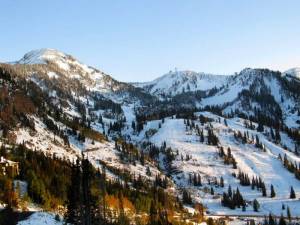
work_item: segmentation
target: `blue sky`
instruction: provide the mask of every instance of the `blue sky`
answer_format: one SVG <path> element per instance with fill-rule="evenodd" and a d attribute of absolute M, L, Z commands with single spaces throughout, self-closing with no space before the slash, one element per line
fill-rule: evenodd
<path fill-rule="evenodd" d="M 35 1 L 31 0 L 0 0 L 1 11 L 0 16 L 1 31 L 0 38 L 0 61 L 12 61 L 20 58 L 27 52 L 31 50 L 45 47 L 58 49 L 64 52 L 71 54 L 88 65 L 92 65 L 122 81 L 149 81 L 176 67 L 180 70 L 192 70 L 220 74 L 229 74 L 239 71 L 245 67 L 266 67 L 278 70 L 283 70 L 293 67 L 300 66 L 300 1 L 254 0 L 185 0 L 108 0 L 104 1 L 68 0 Z"/>

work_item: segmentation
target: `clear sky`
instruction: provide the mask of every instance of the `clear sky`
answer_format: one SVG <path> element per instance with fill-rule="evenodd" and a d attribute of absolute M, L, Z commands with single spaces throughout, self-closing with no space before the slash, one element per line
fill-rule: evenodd
<path fill-rule="evenodd" d="M 300 65 L 300 0 L 282 0 L 184 0 L 79 0 L 0 0 L 0 32 L 0 61 L 12 61 L 20 58 L 28 51 L 41 48 L 54 48 L 73 55 L 82 62 L 94 66 L 120 80 L 125 81 L 148 81 L 164 74 L 176 67 L 180 70 L 192 70 L 220 74 L 229 74 L 239 71 L 245 67 L 266 67 L 278 70 L 283 70 Z"/>

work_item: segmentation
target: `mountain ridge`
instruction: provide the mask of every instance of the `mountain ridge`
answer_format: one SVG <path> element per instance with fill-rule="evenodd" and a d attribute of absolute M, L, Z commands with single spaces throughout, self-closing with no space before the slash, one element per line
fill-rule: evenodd
<path fill-rule="evenodd" d="M 85 179 L 80 172 L 80 163 L 74 163 L 79 159 L 84 166 L 88 161 L 93 171 L 92 192 L 87 194 L 99 205 L 106 204 L 107 216 L 110 221 L 117 221 L 119 214 L 113 213 L 116 207 L 124 207 L 122 218 L 126 215 L 133 222 L 142 215 L 150 219 L 155 208 L 154 201 L 164 209 L 166 213 L 156 217 L 172 219 L 176 223 L 188 217 L 191 221 L 203 222 L 205 217 L 210 215 L 221 216 L 254 216 L 258 220 L 268 212 L 280 217 L 283 204 L 290 207 L 296 215 L 300 213 L 299 202 L 296 197 L 290 198 L 290 184 L 294 189 L 294 195 L 300 195 L 300 156 L 300 129 L 300 84 L 279 72 L 266 69 L 255 69 L 247 68 L 238 73 L 227 77 L 189 71 L 175 71 L 155 80 L 150 86 L 137 87 L 131 84 L 118 81 L 101 71 L 82 64 L 73 57 L 53 50 L 41 50 L 30 53 L 18 63 L 6 64 L 0 63 L 0 150 L 10 160 L 19 161 L 21 166 L 22 182 L 28 182 L 28 193 L 34 204 L 67 208 L 67 213 L 74 212 L 68 203 L 73 200 L 67 193 L 68 189 L 79 188 L 75 194 L 81 196 L 80 180 L 73 169 L 79 168 L 77 173 Z M 94 207 L 92 215 L 102 219 L 101 207 Z M 260 211 L 255 210 L 254 203 L 256 199 L 261 205 Z M 55 173 L 64 169 L 74 176 Z M 271 199 L 267 190 L 274 188 L 273 193 Z M 39 162 L 29 161 L 37 156 Z M 109 187 L 104 193 L 102 184 Z M 50 168 L 54 165 L 58 166 L 55 171 Z M 161 82 L 167 85 L 156 85 Z M 118 200 L 125 204 L 117 204 Z M 79 204 L 85 204 L 79 199 Z"/>

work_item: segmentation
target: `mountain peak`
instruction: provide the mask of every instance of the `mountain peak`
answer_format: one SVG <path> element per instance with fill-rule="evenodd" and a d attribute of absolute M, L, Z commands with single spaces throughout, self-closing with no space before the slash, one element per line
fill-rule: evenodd
<path fill-rule="evenodd" d="M 296 68 L 292 68 L 282 73 L 285 75 L 289 75 L 296 78 L 300 79 L 300 67 L 294 67 Z"/>
<path fill-rule="evenodd" d="M 78 61 L 77 59 L 70 55 L 58 50 L 49 48 L 43 48 L 41 49 L 33 50 L 27 53 L 19 60 L 13 63 L 16 64 L 47 64 L 50 62 L 55 64 L 61 69 L 65 71 L 70 71 L 70 69 L 75 67 L 79 68 L 83 71 L 89 73 L 91 73 L 96 70 Z"/>
<path fill-rule="evenodd" d="M 17 63 L 26 64 L 44 64 L 48 62 L 46 61 L 55 61 L 60 59 L 63 58 L 72 57 L 62 52 L 55 49 L 46 48 L 42 48 L 42 49 L 33 50 L 25 54 Z"/>
<path fill-rule="evenodd" d="M 215 87 L 219 87 L 223 85 L 225 81 L 229 78 L 229 76 L 208 74 L 201 72 L 197 72 L 189 70 L 177 71 L 175 68 L 175 71 L 170 71 L 162 76 L 152 81 L 143 83 L 136 83 L 135 85 L 143 88 L 152 94 L 159 96 L 173 96 L 180 93 L 188 91 L 207 90 Z"/>

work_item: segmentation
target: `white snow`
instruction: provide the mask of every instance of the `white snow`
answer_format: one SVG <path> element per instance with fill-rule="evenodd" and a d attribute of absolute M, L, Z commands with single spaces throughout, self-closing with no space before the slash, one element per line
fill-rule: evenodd
<path fill-rule="evenodd" d="M 159 130 L 158 125 L 159 121 L 154 121 L 148 122 L 144 129 L 139 135 L 136 140 L 141 140 L 147 130 L 153 128 L 157 129 L 157 133 L 152 136 L 149 140 L 159 146 L 165 141 L 168 146 L 179 153 L 173 164 L 182 173 L 175 175 L 171 175 L 178 188 L 182 187 L 186 187 L 190 189 L 194 199 L 205 204 L 208 208 L 209 214 L 218 215 L 264 215 L 270 212 L 280 216 L 282 212 L 281 208 L 282 204 L 289 206 L 293 215 L 300 215 L 300 201 L 298 200 L 300 193 L 300 181 L 296 179 L 294 175 L 284 168 L 281 161 L 277 158 L 279 153 L 282 155 L 286 154 L 289 159 L 298 163 L 300 162 L 300 158 L 293 153 L 285 150 L 279 145 L 273 143 L 263 134 L 259 133 L 254 130 L 249 130 L 244 127 L 242 119 L 237 118 L 227 119 L 228 127 L 224 126 L 224 119 L 215 115 L 210 113 L 200 113 L 213 119 L 212 125 L 226 153 L 227 147 L 231 148 L 232 153 L 236 159 L 238 168 L 249 175 L 250 179 L 254 176 L 261 177 L 266 184 L 268 197 L 270 194 L 270 185 L 273 184 L 275 189 L 276 194 L 276 198 L 262 197 L 261 191 L 252 190 L 250 186 L 241 186 L 238 180 L 231 175 L 233 172 L 238 173 L 238 170 L 234 170 L 231 165 L 224 165 L 223 160 L 217 155 L 218 149 L 214 146 L 210 146 L 205 143 L 200 143 L 199 138 L 194 131 L 191 132 L 186 130 L 183 119 L 166 119 Z M 245 213 L 240 209 L 233 210 L 223 207 L 220 202 L 222 193 L 227 190 L 229 183 L 234 191 L 238 186 L 244 198 L 248 201 L 252 201 L 256 198 L 261 206 L 260 212 L 254 212 L 252 206 L 248 206 Z M 250 135 L 258 135 L 261 141 L 266 147 L 266 152 L 256 148 L 253 144 L 242 144 L 235 140 L 233 133 L 234 130 L 243 132 L 248 131 Z M 212 197 L 205 187 L 209 187 L 208 183 L 208 179 L 212 180 L 217 177 L 218 181 L 222 175 L 226 188 L 214 187 L 216 193 Z M 203 186 L 199 187 L 190 186 L 188 182 L 189 175 L 195 172 L 201 174 Z M 296 199 L 289 199 L 290 189 L 292 185 L 298 198 Z M 186 154 L 190 155 L 191 159 L 187 161 L 185 159 Z M 292 140 L 284 138 L 286 143 Z M 181 160 L 181 153 L 184 157 L 184 161 Z M 199 127 L 202 127 L 200 123 L 196 122 Z M 216 122 L 220 118 L 221 123 Z"/>
<path fill-rule="evenodd" d="M 174 96 L 174 95 L 182 93 L 184 88 L 184 92 L 191 91 L 204 90 L 208 90 L 212 88 L 222 86 L 225 82 L 230 76 L 216 75 L 202 73 L 198 73 L 191 71 L 176 71 L 174 72 L 170 71 L 169 73 L 162 76 L 150 82 L 140 83 L 136 83 L 133 85 L 149 89 L 149 93 L 159 96 L 163 95 L 162 94 Z"/>
<path fill-rule="evenodd" d="M 300 79 L 300 68 L 298 67 L 294 67 L 296 68 L 292 68 L 288 70 L 283 73 L 285 75 L 289 75 L 296 78 Z"/>
<path fill-rule="evenodd" d="M 64 223 L 63 221 L 59 221 L 55 220 L 55 215 L 51 213 L 45 212 L 34 212 L 30 217 L 25 220 L 18 222 L 18 225 L 46 225 L 44 224 L 51 225 L 63 225 Z"/>

